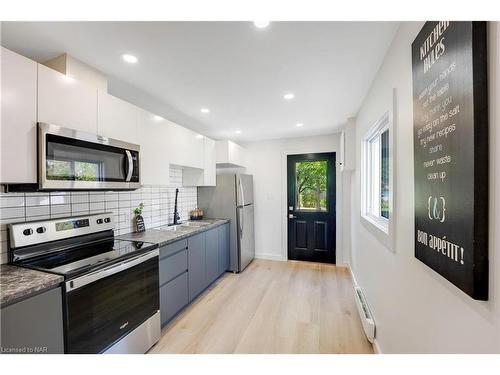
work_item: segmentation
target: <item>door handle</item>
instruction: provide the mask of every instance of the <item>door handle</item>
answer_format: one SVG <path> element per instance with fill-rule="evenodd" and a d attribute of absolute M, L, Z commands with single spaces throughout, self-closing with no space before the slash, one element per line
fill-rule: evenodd
<path fill-rule="evenodd" d="M 296 219 L 296 216 L 292 214 L 289 214 L 289 219 Z"/>
<path fill-rule="evenodd" d="M 125 150 L 125 151 L 127 158 L 127 171 L 126 182 L 130 182 L 132 176 L 133 170 L 133 162 L 131 153 L 129 150 Z"/>

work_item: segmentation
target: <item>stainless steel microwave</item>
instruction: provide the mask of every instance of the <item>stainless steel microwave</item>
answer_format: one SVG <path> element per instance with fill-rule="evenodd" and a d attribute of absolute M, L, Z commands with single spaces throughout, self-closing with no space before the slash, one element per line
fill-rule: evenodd
<path fill-rule="evenodd" d="M 132 190 L 140 187 L 140 146 L 126 142 L 45 123 L 38 123 L 38 181 L 40 190 Z"/>

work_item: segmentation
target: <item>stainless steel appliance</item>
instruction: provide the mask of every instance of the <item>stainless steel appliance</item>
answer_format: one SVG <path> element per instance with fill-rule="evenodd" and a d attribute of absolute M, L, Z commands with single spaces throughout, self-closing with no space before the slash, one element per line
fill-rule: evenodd
<path fill-rule="evenodd" d="M 140 146 L 117 140 L 45 123 L 38 123 L 38 181 L 40 190 L 82 190 L 117 189 L 130 190 L 140 188 L 139 160 Z"/>
<path fill-rule="evenodd" d="M 234 272 L 242 272 L 255 257 L 254 220 L 253 193 L 253 176 L 245 174 L 218 174 L 216 180 L 216 187 L 198 187 L 198 205 L 203 208 L 206 217 L 230 219 L 230 270 Z"/>
<path fill-rule="evenodd" d="M 144 353 L 160 339 L 158 245 L 142 242 L 118 240 L 113 237 L 113 213 L 100 214 L 12 224 L 9 225 L 9 238 L 11 262 L 15 265 L 58 274 L 64 276 L 63 291 L 65 353 Z"/>

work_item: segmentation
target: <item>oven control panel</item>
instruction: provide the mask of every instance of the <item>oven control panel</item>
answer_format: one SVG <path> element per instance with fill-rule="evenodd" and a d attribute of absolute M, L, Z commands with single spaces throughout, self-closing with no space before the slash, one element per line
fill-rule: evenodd
<path fill-rule="evenodd" d="M 114 229 L 114 217 L 112 211 L 107 213 L 65 218 L 11 224 L 9 225 L 10 245 L 11 249 L 57 240 Z"/>

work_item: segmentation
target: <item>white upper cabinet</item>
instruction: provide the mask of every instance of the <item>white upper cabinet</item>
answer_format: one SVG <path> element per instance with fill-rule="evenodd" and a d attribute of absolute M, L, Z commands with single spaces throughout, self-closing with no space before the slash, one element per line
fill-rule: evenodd
<path fill-rule="evenodd" d="M 216 186 L 216 142 L 208 137 L 205 137 L 204 148 L 204 177 L 203 186 Z"/>
<path fill-rule="evenodd" d="M 216 165 L 215 161 L 216 153 L 215 146 L 216 142 L 208 137 L 203 137 L 204 161 L 204 165 L 203 169 L 195 168 L 184 168 L 183 173 L 183 186 L 216 186 Z"/>
<path fill-rule="evenodd" d="M 168 151 L 170 155 L 170 163 L 176 165 L 186 167 L 204 169 L 204 136 L 192 131 L 177 124 L 170 122 L 172 131 L 169 141 Z"/>
<path fill-rule="evenodd" d="M 216 142 L 216 162 L 218 167 L 223 168 L 246 167 L 245 149 L 239 145 L 229 140 L 222 140 Z"/>
<path fill-rule="evenodd" d="M 37 83 L 37 63 L 2 47 L 1 53 L 1 148 L 0 183 L 37 183 L 36 133 Z"/>
<path fill-rule="evenodd" d="M 169 141 L 171 130 L 171 125 L 168 121 L 139 108 L 138 113 L 138 142 L 141 148 L 140 155 L 140 164 L 141 184 L 147 184 L 162 185 L 169 184 L 169 153 L 166 146 Z"/>
<path fill-rule="evenodd" d="M 97 88 L 89 86 L 43 65 L 38 64 L 38 121 L 95 134 L 97 133 Z"/>
<path fill-rule="evenodd" d="M 97 131 L 99 135 L 131 143 L 138 143 L 138 120 L 139 108 L 127 102 L 113 96 L 101 90 L 98 90 L 97 111 L 98 115 L 97 126 Z"/>

